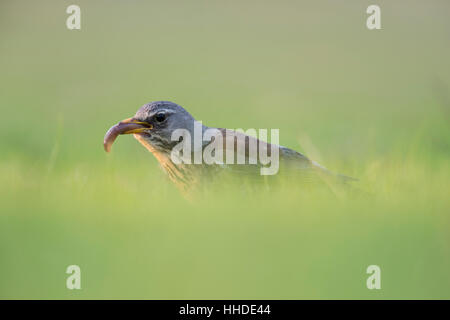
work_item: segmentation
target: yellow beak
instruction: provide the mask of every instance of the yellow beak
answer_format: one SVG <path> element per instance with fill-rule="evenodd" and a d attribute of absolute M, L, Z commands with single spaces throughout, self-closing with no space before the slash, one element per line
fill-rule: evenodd
<path fill-rule="evenodd" d="M 152 129 L 152 125 L 146 122 L 142 122 L 137 120 L 133 118 L 123 119 L 118 125 L 126 124 L 123 127 L 124 130 L 121 132 L 118 133 L 120 134 L 130 134 L 143 132 L 149 129 Z M 137 127 L 132 125 L 139 125 L 142 127 Z M 126 126 L 127 124 L 131 126 Z"/>

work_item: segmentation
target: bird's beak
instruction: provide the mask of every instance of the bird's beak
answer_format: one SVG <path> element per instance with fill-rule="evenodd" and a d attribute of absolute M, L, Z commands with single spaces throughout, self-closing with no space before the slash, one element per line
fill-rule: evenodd
<path fill-rule="evenodd" d="M 106 134 L 104 138 L 104 148 L 107 153 L 111 150 L 111 147 L 118 135 L 125 134 L 131 134 L 144 132 L 147 130 L 152 129 L 152 125 L 148 123 L 137 120 L 133 118 L 129 118 L 120 122 L 109 129 Z"/>

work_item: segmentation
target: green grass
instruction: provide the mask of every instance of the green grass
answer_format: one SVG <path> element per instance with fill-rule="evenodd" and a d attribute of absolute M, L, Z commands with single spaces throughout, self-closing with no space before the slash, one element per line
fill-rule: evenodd
<path fill-rule="evenodd" d="M 319 2 L 248 3 L 232 2 L 169 4 L 162 2 L 105 2 L 78 1 L 82 11 L 82 31 L 65 30 L 65 9 L 71 1 L 41 1 L 39 6 L 23 1 L 5 1 L 0 6 L 0 101 L 2 120 L 0 139 L 0 298 L 148 298 L 152 299 L 179 298 L 338 298 L 450 298 L 449 184 L 450 174 L 450 61 L 448 3 L 444 1 L 381 1 L 383 31 L 365 30 L 365 9 L 371 2 L 351 1 L 338 5 L 331 1 Z M 103 152 L 102 137 L 111 124 L 130 116 L 145 102 L 164 99 L 179 103 L 207 125 L 234 128 L 280 128 L 280 144 L 299 150 L 332 170 L 361 179 L 356 185 L 365 192 L 361 195 L 331 195 L 318 190 L 262 190 L 254 193 L 238 185 L 226 185 L 192 201 L 185 200 L 159 169 L 156 160 L 130 136 L 119 137 L 110 155 Z M 82 290 L 67 291 L 65 268 L 73 263 L 82 267 Z M 382 267 L 381 291 L 371 291 L 366 288 L 366 267 L 374 263 Z"/>

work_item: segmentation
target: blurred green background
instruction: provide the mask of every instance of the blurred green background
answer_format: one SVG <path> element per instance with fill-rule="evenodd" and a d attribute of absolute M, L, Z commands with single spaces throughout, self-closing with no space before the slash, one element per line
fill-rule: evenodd
<path fill-rule="evenodd" d="M 0 1 L 0 255 L 0 298 L 44 298 L 77 299 L 84 298 L 207 299 L 248 298 L 265 299 L 354 298 L 366 299 L 419 298 L 450 298 L 450 202 L 449 192 L 450 166 L 450 3 L 446 1 L 148 1 Z M 155 159 L 129 135 L 118 139 L 111 154 L 103 152 L 103 135 L 112 124 L 133 114 L 145 102 L 165 99 L 178 103 L 207 125 L 231 128 L 280 128 L 280 144 L 302 151 L 329 169 L 359 178 L 358 186 L 371 196 L 342 197 L 313 192 L 281 191 L 250 193 L 239 185 L 225 186 L 223 193 L 212 192 L 195 201 L 186 201 L 160 170 Z M 366 27 L 366 6 L 375 3 L 381 6 L 382 30 L 369 31 Z M 81 31 L 66 29 L 66 7 L 72 3 L 81 6 Z M 81 266 L 82 290 L 66 290 L 67 266 L 74 264 Z M 366 289 L 366 267 L 373 264 L 381 266 L 381 290 Z"/>

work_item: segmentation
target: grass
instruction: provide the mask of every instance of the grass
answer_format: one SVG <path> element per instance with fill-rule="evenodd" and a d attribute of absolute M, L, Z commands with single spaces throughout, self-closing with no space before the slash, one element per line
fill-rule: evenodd
<path fill-rule="evenodd" d="M 2 124 L 0 132 L 0 298 L 147 298 L 151 299 L 192 298 L 287 298 L 372 298 L 450 298 L 449 209 L 450 85 L 447 2 L 409 2 L 406 10 L 400 3 L 382 2 L 383 30 L 372 32 L 364 28 L 366 2 L 354 1 L 339 6 L 330 1 L 319 4 L 307 3 L 197 3 L 170 5 L 162 2 L 142 3 L 79 2 L 82 9 L 82 31 L 65 30 L 65 9 L 71 2 L 42 1 L 39 7 L 23 1 L 2 2 L 0 25 L 0 75 Z M 331 170 L 359 178 L 357 185 L 365 194 L 336 196 L 316 190 L 249 191 L 238 185 L 225 185 L 220 192 L 212 191 L 196 201 L 185 200 L 159 169 L 155 159 L 130 136 L 118 138 L 111 155 L 102 151 L 102 137 L 111 124 L 130 116 L 145 102 L 164 99 L 178 102 L 207 125 L 234 128 L 280 128 L 280 143 L 303 152 Z M 82 269 L 82 291 L 66 290 L 66 268 L 75 263 Z M 381 291 L 366 289 L 366 267 L 374 263 L 382 267 Z"/>

